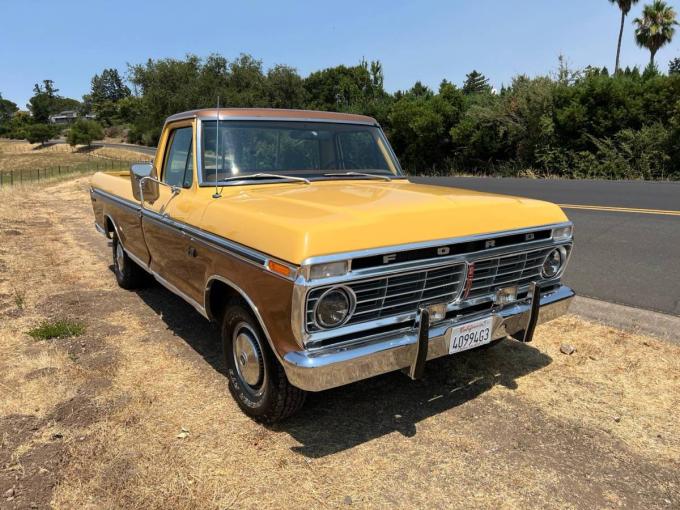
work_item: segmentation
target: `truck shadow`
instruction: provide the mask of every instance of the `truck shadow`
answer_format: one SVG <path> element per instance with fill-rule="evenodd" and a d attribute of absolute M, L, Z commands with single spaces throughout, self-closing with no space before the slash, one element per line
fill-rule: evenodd
<path fill-rule="evenodd" d="M 291 450 L 307 457 L 318 458 L 344 451 L 395 431 L 409 437 L 416 435 L 419 422 L 472 401 L 497 385 L 510 389 L 517 389 L 517 379 L 549 365 L 553 359 L 528 344 L 524 344 L 511 340 L 505 340 L 490 348 L 462 353 L 452 357 L 428 361 L 424 380 L 413 381 L 399 372 L 387 374 L 346 386 L 319 393 L 310 393 L 305 406 L 298 414 L 283 422 L 268 428 L 275 432 L 286 432 L 300 444 Z M 201 355 L 214 370 L 223 373 L 217 329 L 211 325 L 183 300 L 156 284 L 137 292 L 142 300 L 160 316 L 170 330 Z"/>
<path fill-rule="evenodd" d="M 418 423 L 428 418 L 450 410 L 475 399 L 497 385 L 516 390 L 518 378 L 549 365 L 553 360 L 532 346 L 511 340 L 505 340 L 490 348 L 462 353 L 457 355 L 428 362 L 423 380 L 413 381 L 399 371 L 309 396 L 306 405 L 298 415 L 274 427 L 278 430 L 284 430 L 301 444 L 292 450 L 308 457 L 318 458 L 337 453 L 396 431 L 407 437 L 416 436 Z"/>

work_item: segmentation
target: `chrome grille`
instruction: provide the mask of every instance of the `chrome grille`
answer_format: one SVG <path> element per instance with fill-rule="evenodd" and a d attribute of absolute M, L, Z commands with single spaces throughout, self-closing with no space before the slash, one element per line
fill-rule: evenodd
<path fill-rule="evenodd" d="M 541 267 L 546 256 L 555 247 L 548 247 L 540 249 L 480 260 L 474 262 L 474 274 L 471 287 L 466 299 L 470 299 L 490 294 L 503 287 L 516 286 L 520 287 L 541 279 Z"/>
<path fill-rule="evenodd" d="M 356 294 L 356 309 L 346 324 L 360 323 L 416 311 L 421 304 L 449 302 L 454 301 L 460 294 L 465 283 L 466 271 L 464 262 L 450 265 L 370 279 L 350 282 L 343 285 L 350 288 Z M 314 322 L 314 307 L 319 298 L 329 287 L 314 289 L 308 294 L 306 308 L 306 329 L 311 332 L 321 330 Z"/>

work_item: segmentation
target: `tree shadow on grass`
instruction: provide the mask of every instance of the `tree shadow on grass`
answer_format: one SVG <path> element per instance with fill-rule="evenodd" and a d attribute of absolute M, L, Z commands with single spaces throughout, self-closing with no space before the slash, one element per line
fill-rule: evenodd
<path fill-rule="evenodd" d="M 516 379 L 549 365 L 553 359 L 532 346 L 511 340 L 505 340 L 488 349 L 476 350 L 428 362 L 423 380 L 413 381 L 398 371 L 323 392 L 309 394 L 305 407 L 296 415 L 281 423 L 270 426 L 271 430 L 290 434 L 300 445 L 292 449 L 309 458 L 319 458 L 346 450 L 396 431 L 408 437 L 415 436 L 419 422 L 473 400 L 498 384 L 513 390 L 517 387 Z M 180 337 L 209 363 L 213 369 L 224 374 L 217 329 L 185 302 L 159 285 L 153 285 L 137 292 L 143 301 L 159 315 L 173 333 Z"/>

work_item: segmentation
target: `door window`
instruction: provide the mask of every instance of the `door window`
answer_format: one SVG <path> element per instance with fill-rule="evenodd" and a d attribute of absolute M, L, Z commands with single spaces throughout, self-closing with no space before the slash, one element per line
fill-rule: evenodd
<path fill-rule="evenodd" d="M 169 144 L 165 160 L 163 174 L 163 182 L 173 186 L 177 186 L 187 188 L 191 186 L 193 181 L 193 167 L 192 126 L 175 129 L 171 132 Z"/>

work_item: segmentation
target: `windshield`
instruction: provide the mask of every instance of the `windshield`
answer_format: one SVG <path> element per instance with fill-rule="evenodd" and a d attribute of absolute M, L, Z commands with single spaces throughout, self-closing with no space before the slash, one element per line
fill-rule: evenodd
<path fill-rule="evenodd" d="M 343 178 L 344 173 L 360 172 L 367 175 L 399 176 L 398 164 L 394 158 L 380 129 L 372 126 L 313 122 L 259 121 L 219 121 L 219 141 L 217 137 L 217 121 L 202 121 L 201 160 L 202 182 L 209 183 L 231 180 L 239 176 L 247 177 L 254 174 L 276 174 L 295 177 L 332 179 Z"/>

